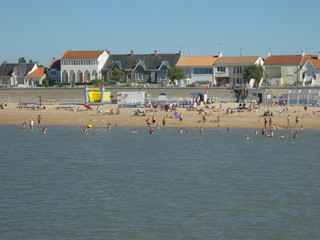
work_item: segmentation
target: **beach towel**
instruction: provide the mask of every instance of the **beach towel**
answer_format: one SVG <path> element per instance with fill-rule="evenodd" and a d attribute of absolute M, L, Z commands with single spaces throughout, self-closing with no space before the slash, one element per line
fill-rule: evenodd
<path fill-rule="evenodd" d="M 176 118 L 180 118 L 180 114 L 176 112 L 174 112 L 174 117 Z"/>

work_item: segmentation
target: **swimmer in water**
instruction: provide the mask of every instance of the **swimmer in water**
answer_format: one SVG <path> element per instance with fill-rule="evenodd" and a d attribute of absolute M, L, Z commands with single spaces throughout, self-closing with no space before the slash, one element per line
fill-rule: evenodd
<path fill-rule="evenodd" d="M 44 127 L 43 130 L 43 134 L 46 134 L 47 132 L 47 127 Z"/>
<path fill-rule="evenodd" d="M 182 126 L 179 130 L 179 135 L 182 135 L 183 134 L 183 130 Z"/>
<path fill-rule="evenodd" d="M 250 139 L 248 135 L 245 137 L 245 140 L 249 140 Z"/>
<path fill-rule="evenodd" d="M 136 134 L 137 132 L 136 128 L 135 130 L 134 128 L 132 131 L 133 134 Z"/>
<path fill-rule="evenodd" d="M 281 134 L 279 137 L 279 139 L 284 139 L 285 138 L 284 134 Z"/>
<path fill-rule="evenodd" d="M 293 136 L 294 139 L 297 139 L 298 137 L 298 133 L 296 131 Z"/>

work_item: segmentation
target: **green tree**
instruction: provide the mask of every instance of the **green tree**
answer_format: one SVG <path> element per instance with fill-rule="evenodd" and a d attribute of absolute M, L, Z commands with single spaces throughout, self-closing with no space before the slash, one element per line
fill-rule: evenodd
<path fill-rule="evenodd" d="M 254 86 L 257 87 L 259 87 L 264 74 L 264 70 L 262 66 L 260 65 L 252 64 L 245 68 L 243 76 L 245 77 L 243 78 L 249 79 L 247 80 L 254 79 L 255 81 Z"/>
<path fill-rule="evenodd" d="M 49 87 L 49 79 L 48 78 L 44 78 L 42 81 L 43 88 L 44 87 Z"/>
<path fill-rule="evenodd" d="M 29 63 L 32 64 L 33 62 L 32 58 L 31 60 L 30 58 Z"/>
<path fill-rule="evenodd" d="M 104 84 L 104 83 L 103 79 L 94 79 L 92 80 L 91 80 L 90 84 L 94 85 L 99 86 L 103 84 Z"/>
<path fill-rule="evenodd" d="M 185 73 L 183 69 L 181 68 L 179 68 L 174 65 L 174 66 L 170 68 L 168 73 L 168 77 L 171 81 L 172 83 L 174 80 L 178 80 L 185 79 Z"/>
<path fill-rule="evenodd" d="M 113 80 L 119 81 L 117 80 L 122 80 L 124 76 L 124 72 L 122 71 L 118 68 L 114 68 L 112 71 L 110 79 L 111 78 Z"/>
<path fill-rule="evenodd" d="M 26 61 L 24 57 L 20 57 L 18 60 L 19 63 L 26 63 Z"/>

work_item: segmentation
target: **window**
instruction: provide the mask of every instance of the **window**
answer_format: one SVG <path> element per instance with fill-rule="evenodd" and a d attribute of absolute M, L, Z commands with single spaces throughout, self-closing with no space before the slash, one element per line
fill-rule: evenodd
<path fill-rule="evenodd" d="M 225 71 L 225 67 L 223 66 L 219 66 L 221 67 L 217 67 L 217 72 L 219 72 L 224 73 Z"/>
<path fill-rule="evenodd" d="M 193 70 L 193 74 L 203 74 L 201 75 L 206 74 L 212 74 L 213 70 L 212 72 L 212 68 L 194 68 Z"/>
<path fill-rule="evenodd" d="M 157 79 L 160 80 L 166 80 L 167 79 L 167 75 L 166 72 L 158 72 L 157 75 Z"/>
<path fill-rule="evenodd" d="M 295 67 L 288 67 L 287 70 L 287 75 L 294 75 L 295 69 Z"/>
<path fill-rule="evenodd" d="M 242 67 L 234 67 L 234 73 L 237 74 L 241 74 L 242 72 Z"/>
<path fill-rule="evenodd" d="M 137 72 L 135 75 L 135 79 L 138 80 L 144 80 L 144 73 L 140 72 Z"/>

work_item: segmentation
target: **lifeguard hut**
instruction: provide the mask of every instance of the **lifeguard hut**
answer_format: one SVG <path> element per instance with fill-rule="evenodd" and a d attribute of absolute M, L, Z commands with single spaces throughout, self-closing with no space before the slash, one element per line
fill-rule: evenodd
<path fill-rule="evenodd" d="M 104 84 L 103 86 L 102 84 L 100 88 L 89 88 L 88 85 L 85 85 L 84 89 L 85 99 L 85 104 L 92 105 L 99 105 L 110 104 L 110 92 L 106 92 L 105 89 Z"/>

